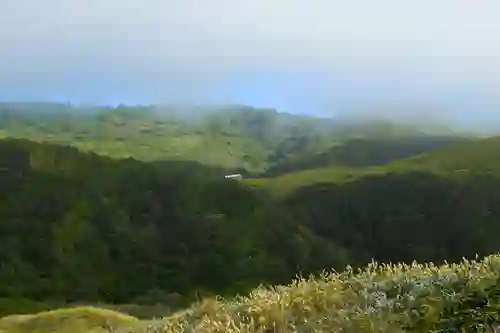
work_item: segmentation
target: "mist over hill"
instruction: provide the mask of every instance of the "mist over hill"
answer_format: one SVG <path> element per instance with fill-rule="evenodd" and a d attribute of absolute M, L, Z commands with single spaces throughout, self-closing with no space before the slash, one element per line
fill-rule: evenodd
<path fill-rule="evenodd" d="M 258 108 L 242 105 L 170 106 L 161 105 L 129 106 L 121 104 L 116 106 L 80 106 L 69 103 L 4 103 L 0 104 L 0 135 L 68 144 L 86 151 L 92 151 L 116 157 L 132 157 L 146 161 L 166 159 L 185 159 L 222 167 L 245 170 L 259 173 L 278 163 L 285 163 L 289 160 L 306 159 L 313 155 L 322 153 L 334 146 L 355 138 L 375 138 L 436 136 L 465 136 L 471 133 L 457 131 L 441 126 L 418 123 L 408 123 L 378 119 L 319 117 L 282 113 L 270 108 Z"/>
<path fill-rule="evenodd" d="M 361 333 L 488 332 L 500 323 L 500 45 L 500 2 L 460 0 L 420 1 L 263 0 L 241 1 L 217 0 L 102 0 L 0 1 L 0 333 L 236 333 L 357 332 Z"/>
<path fill-rule="evenodd" d="M 424 123 L 400 122 L 369 118 L 325 118 L 282 113 L 274 109 L 235 105 L 185 107 L 147 106 L 80 106 L 69 103 L 36 103 L 0 103 L 0 290 L 0 314 L 25 313 L 73 304 L 107 303 L 106 307 L 131 311 L 149 311 L 160 303 L 165 305 L 165 315 L 204 296 L 245 294 L 257 286 L 289 283 L 298 274 L 306 276 L 326 270 L 365 266 L 373 259 L 385 262 L 431 261 L 438 263 L 500 252 L 497 240 L 500 194 L 499 137 L 487 138 Z M 243 180 L 224 179 L 228 173 L 242 173 Z M 0 324 L 16 326 L 6 319 Z"/>

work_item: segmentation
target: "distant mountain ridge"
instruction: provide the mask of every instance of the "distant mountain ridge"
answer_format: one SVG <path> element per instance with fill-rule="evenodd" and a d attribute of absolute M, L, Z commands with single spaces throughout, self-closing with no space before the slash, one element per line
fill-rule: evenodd
<path fill-rule="evenodd" d="M 299 160 L 313 159 L 311 163 L 303 167 L 326 165 L 328 158 L 322 159 L 329 151 L 354 139 L 378 140 L 383 139 L 398 141 L 401 137 L 408 140 L 425 136 L 459 137 L 463 135 L 446 128 L 432 129 L 386 121 L 374 120 L 323 118 L 285 113 L 269 108 L 258 108 L 242 105 L 175 106 L 156 105 L 136 106 L 119 105 L 115 107 L 105 106 L 77 106 L 67 103 L 32 102 L 28 103 L 0 103 L 0 136 L 51 142 L 74 146 L 79 149 L 118 158 L 132 157 L 143 161 L 164 160 L 190 160 L 209 165 L 235 169 L 243 169 L 253 173 L 271 172 L 288 164 L 296 164 L 291 170 L 301 167 Z"/>

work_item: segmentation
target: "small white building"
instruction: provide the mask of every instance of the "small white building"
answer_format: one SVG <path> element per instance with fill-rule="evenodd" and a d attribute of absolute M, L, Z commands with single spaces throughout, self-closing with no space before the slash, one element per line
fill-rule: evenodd
<path fill-rule="evenodd" d="M 225 175 L 224 178 L 229 179 L 235 179 L 239 180 L 243 179 L 242 175 L 238 173 L 239 174 L 235 174 Z"/>

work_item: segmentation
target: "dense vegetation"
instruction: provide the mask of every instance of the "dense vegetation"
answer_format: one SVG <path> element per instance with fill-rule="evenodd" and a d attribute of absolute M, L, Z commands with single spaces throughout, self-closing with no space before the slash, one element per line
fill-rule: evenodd
<path fill-rule="evenodd" d="M 21 309 L 15 304 L 57 304 L 91 302 L 179 305 L 200 295 L 245 293 L 261 284 L 285 284 L 298 274 L 304 276 L 326 269 L 344 269 L 347 264 L 361 268 L 374 258 L 382 262 L 442 261 L 500 253 L 500 242 L 496 241 L 500 230 L 500 138 L 468 139 L 444 133 L 426 134 L 416 129 L 378 124 L 340 127 L 330 120 L 294 116 L 244 107 L 191 110 L 188 116 L 157 107 L 77 108 L 67 105 L 37 104 L 4 104 L 0 106 L 0 208 L 0 312 L 31 312 L 28 305 Z M 286 293 L 312 287 L 311 292 L 327 292 L 316 284 L 337 290 L 359 278 L 368 280 L 368 276 L 350 274 L 348 280 L 336 275 L 327 281 L 317 280 L 274 292 L 258 290 L 256 295 L 230 303 L 213 303 L 221 314 L 228 314 L 232 320 L 244 320 L 235 314 L 242 307 L 264 306 L 263 311 L 273 311 L 258 294 L 286 299 Z M 240 181 L 224 179 L 226 173 L 246 170 L 257 174 L 262 171 L 268 177 Z M 403 277 L 416 281 L 433 269 L 413 268 Z M 375 319 L 380 327 L 398 327 L 387 317 Z M 272 320 L 281 320 L 270 313 L 258 328 L 263 332 Z M 196 325 L 206 325 L 188 313 L 180 317 Z M 315 308 L 317 302 L 338 302 L 332 299 L 303 301 Z M 338 299 L 341 308 L 360 300 Z M 380 133 L 380 129 L 392 129 L 392 133 Z M 290 320 L 297 325 L 307 325 L 299 320 Z"/>
<path fill-rule="evenodd" d="M 80 149 L 114 157 L 132 157 L 145 161 L 168 159 L 187 159 L 214 165 L 236 168 L 243 168 L 253 171 L 262 171 L 267 165 L 272 151 L 280 146 L 280 155 L 272 158 L 281 158 L 296 147 L 283 147 L 284 143 L 296 137 L 304 138 L 302 149 L 316 148 L 311 146 L 329 145 L 328 138 L 320 135 L 328 133 L 328 126 L 318 119 L 303 117 L 293 117 L 270 110 L 238 106 L 223 108 L 176 109 L 156 106 L 133 107 L 119 106 L 115 108 L 78 108 L 62 104 L 0 104 L 0 135 L 39 141 L 47 141 L 74 146 Z M 313 127 L 315 134 L 310 133 Z"/>
<path fill-rule="evenodd" d="M 447 144 L 443 147 L 431 149 L 424 153 L 414 155 L 406 158 L 396 159 L 387 164 L 378 165 L 374 163 L 364 167 L 329 166 L 317 168 L 305 169 L 270 178 L 257 178 L 249 179 L 245 182 L 253 186 L 263 187 L 280 196 L 287 195 L 301 188 L 322 183 L 342 183 L 359 179 L 368 176 L 394 174 L 402 174 L 414 172 L 421 172 L 444 179 L 453 179 L 488 175 L 496 179 L 496 175 L 500 175 L 500 149 L 500 136 L 483 139 L 451 139 L 455 144 Z M 350 145 L 352 141 L 348 141 L 345 145 Z"/>
<path fill-rule="evenodd" d="M 250 190 L 238 182 L 223 179 L 224 173 L 181 162 L 149 164 L 131 160 L 116 161 L 94 155 L 84 155 L 73 149 L 15 140 L 0 141 L 1 161 L 2 203 L 0 207 L 0 297 L 25 297 L 35 299 L 55 299 L 118 302 L 125 302 L 155 291 L 184 294 L 206 289 L 218 292 L 241 290 L 262 282 L 282 282 L 293 276 L 299 263 L 304 262 L 301 241 L 325 256 L 315 265 L 324 266 L 343 264 L 347 262 L 336 262 L 335 248 L 304 229 L 283 211 L 268 203 L 265 195 Z"/>
<path fill-rule="evenodd" d="M 340 273 L 328 272 L 316 278 L 298 279 L 286 286 L 260 287 L 252 291 L 248 296 L 229 299 L 213 298 L 203 300 L 184 310 L 162 319 L 140 321 L 133 317 L 101 309 L 84 307 L 58 310 L 23 316 L 8 316 L 0 320 L 0 332 L 15 333 L 53 332 L 58 333 L 108 333 L 112 332 L 129 333 L 189 333 L 200 332 L 215 333 L 320 332 L 398 333 L 409 332 L 421 333 L 436 332 L 496 332 L 500 326 L 500 256 L 494 255 L 479 261 L 466 261 L 456 264 L 435 265 L 431 263 L 404 265 L 383 265 L 373 262 L 363 270 L 355 271 L 350 268 Z"/>
<path fill-rule="evenodd" d="M 306 155 L 295 160 L 291 158 L 271 166 L 262 176 L 269 177 L 273 177 L 297 171 L 326 167 L 347 168 L 356 168 L 387 164 L 393 161 L 419 154 L 458 143 L 467 141 L 463 137 L 443 136 L 404 136 L 396 139 L 394 137 L 378 138 L 357 138 L 349 140 L 344 143 L 340 143 L 321 153 Z"/>
<path fill-rule="evenodd" d="M 415 137 L 420 138 L 427 133 L 419 128 L 383 122 L 361 123 L 338 123 L 332 120 L 279 113 L 271 109 L 260 109 L 244 106 L 234 106 L 183 108 L 152 106 L 129 107 L 121 105 L 115 108 L 105 107 L 75 107 L 68 104 L 36 103 L 0 103 L 0 136 L 50 142 L 74 146 L 82 150 L 120 158 L 132 157 L 144 161 L 171 159 L 191 160 L 206 164 L 246 170 L 253 172 L 262 172 L 271 166 L 287 164 L 288 160 L 294 161 L 305 159 L 312 155 L 323 152 L 336 143 L 359 137 Z M 444 130 L 433 135 L 450 136 L 452 132 Z M 409 147 L 409 152 L 403 153 L 404 145 L 396 155 L 412 153 L 416 149 Z M 365 158 L 365 164 L 370 162 Z"/>
<path fill-rule="evenodd" d="M 149 332 L 263 332 L 354 332 L 365 333 L 382 332 L 386 333 L 419 332 L 494 332 L 488 329 L 499 328 L 500 316 L 500 258 L 492 255 L 480 262 L 466 261 L 456 264 L 438 266 L 431 264 L 420 265 L 415 262 L 410 265 L 381 265 L 373 262 L 365 269 L 358 272 L 349 269 L 341 273 L 328 273 L 319 278 L 306 280 L 298 280 L 289 285 L 254 290 L 248 297 L 242 297 L 229 301 L 209 300 L 196 305 L 184 312 L 150 325 Z"/>

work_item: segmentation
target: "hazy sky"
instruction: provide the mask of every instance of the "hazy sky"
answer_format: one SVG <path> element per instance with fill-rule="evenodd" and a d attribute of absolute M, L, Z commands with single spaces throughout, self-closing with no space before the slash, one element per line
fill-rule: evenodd
<path fill-rule="evenodd" d="M 500 117 L 500 1 L 492 0 L 253 0 L 0 0 L 0 99 L 17 100 L 71 99 L 76 102 L 109 103 L 238 103 L 275 107 L 283 111 L 330 114 L 358 107 L 406 105 L 431 105 L 436 109 L 450 110 L 468 119 Z"/>

